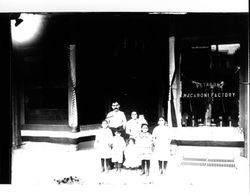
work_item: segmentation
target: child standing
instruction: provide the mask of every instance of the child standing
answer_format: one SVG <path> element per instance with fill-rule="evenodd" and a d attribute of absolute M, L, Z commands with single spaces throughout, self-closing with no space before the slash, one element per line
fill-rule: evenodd
<path fill-rule="evenodd" d="M 116 170 L 117 171 L 121 172 L 121 169 L 123 161 L 123 155 L 126 145 L 126 144 L 123 137 L 121 136 L 121 132 L 117 130 L 115 132 L 115 136 L 113 137 L 112 148 L 112 162 L 114 163 Z"/>
<path fill-rule="evenodd" d="M 141 165 L 142 169 L 141 174 L 142 175 L 146 174 L 147 176 L 149 175 L 150 165 L 150 161 L 152 153 L 153 144 L 153 140 L 152 136 L 148 131 L 148 125 L 144 123 L 144 124 L 141 125 L 141 132 L 137 138 L 136 141 L 139 153 L 139 157 L 141 161 Z"/>
<path fill-rule="evenodd" d="M 103 122 L 102 120 L 102 127 L 98 132 L 96 135 L 95 143 L 94 145 L 101 160 L 101 172 L 105 172 L 104 171 L 108 172 L 109 170 L 110 165 L 109 164 L 109 160 L 111 157 L 111 146 L 113 137 L 112 132 L 108 127 L 108 123 L 105 119 Z M 105 167 L 106 164 L 106 169 Z"/>
<path fill-rule="evenodd" d="M 155 127 L 152 134 L 153 135 L 154 145 L 155 146 L 154 150 L 154 154 L 157 160 L 158 160 L 159 170 L 160 175 L 165 174 L 168 161 L 168 160 L 170 156 L 170 144 L 172 139 L 171 138 L 171 134 L 168 128 L 167 123 L 163 117 L 160 117 L 158 121 L 158 126 Z"/>
<path fill-rule="evenodd" d="M 138 118 L 139 124 L 140 122 L 140 128 L 142 124 L 148 124 L 147 120 L 145 119 L 144 114 L 140 114 Z"/>
<path fill-rule="evenodd" d="M 126 132 L 129 136 L 129 138 L 136 138 L 140 131 L 141 127 L 141 125 L 139 121 L 138 116 L 136 111 L 132 111 L 131 114 L 131 118 L 128 122 L 127 120 L 126 127 Z"/>
<path fill-rule="evenodd" d="M 138 150 L 135 143 L 135 139 L 134 138 L 130 138 L 128 141 L 128 144 L 124 152 L 125 158 L 124 166 L 127 168 L 132 169 L 137 169 L 140 165 L 140 160 L 138 158 Z"/>

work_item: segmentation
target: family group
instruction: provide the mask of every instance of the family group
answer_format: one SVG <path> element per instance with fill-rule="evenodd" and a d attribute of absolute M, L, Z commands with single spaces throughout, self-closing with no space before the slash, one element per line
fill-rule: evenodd
<path fill-rule="evenodd" d="M 141 169 L 141 175 L 149 175 L 151 158 L 153 154 L 158 161 L 160 175 L 165 175 L 168 160 L 171 155 L 171 150 L 170 146 L 172 139 L 172 135 L 167 123 L 163 117 L 159 117 L 157 126 L 153 130 L 151 134 L 149 131 L 149 127 L 147 121 L 143 116 L 139 117 L 136 111 L 131 111 L 131 119 L 127 121 L 124 112 L 119 110 L 120 106 L 118 102 L 114 102 L 112 105 L 113 110 L 107 114 L 106 119 L 103 120 L 101 129 L 97 131 L 95 142 L 95 148 L 101 161 L 101 172 L 107 172 L 114 167 L 117 172 L 121 172 L 121 168 L 124 167 L 128 169 Z"/>

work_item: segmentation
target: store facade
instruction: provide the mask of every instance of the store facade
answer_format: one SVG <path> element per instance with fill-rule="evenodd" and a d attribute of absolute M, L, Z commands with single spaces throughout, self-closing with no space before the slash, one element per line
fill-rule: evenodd
<path fill-rule="evenodd" d="M 31 42 L 23 42 L 14 40 L 15 30 L 22 26 L 31 14 L 22 14 L 18 17 L 23 17 L 23 23 L 17 26 L 12 25 L 13 55 L 12 91 L 13 95 L 13 123 L 14 127 L 13 145 L 20 145 L 21 139 L 20 134 L 21 130 L 46 130 L 79 132 L 88 129 L 96 129 L 109 111 L 113 100 L 118 100 L 128 120 L 131 111 L 135 110 L 144 115 L 152 127 L 156 125 L 158 116 L 164 116 L 169 122 L 171 126 L 180 128 L 195 127 L 234 127 L 243 131 L 244 139 L 244 149 L 248 149 L 249 115 L 249 75 L 247 14 L 190 14 L 180 15 L 143 13 L 139 14 L 128 14 L 66 13 L 64 14 L 35 14 L 35 18 L 40 15 L 43 20 L 39 36 Z M 16 19 L 12 19 L 14 25 Z"/>

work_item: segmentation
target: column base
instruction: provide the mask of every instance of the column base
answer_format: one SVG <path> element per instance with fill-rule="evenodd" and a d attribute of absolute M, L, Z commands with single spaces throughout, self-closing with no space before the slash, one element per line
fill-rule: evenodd
<path fill-rule="evenodd" d="M 76 127 L 72 127 L 72 132 L 74 133 L 79 132 L 79 129 Z"/>

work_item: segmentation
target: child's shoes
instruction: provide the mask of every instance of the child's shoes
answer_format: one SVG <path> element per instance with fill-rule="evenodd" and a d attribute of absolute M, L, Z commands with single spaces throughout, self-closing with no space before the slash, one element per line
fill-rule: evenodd
<path fill-rule="evenodd" d="M 140 175 L 144 175 L 145 173 L 145 171 L 143 169 L 140 174 Z"/>

